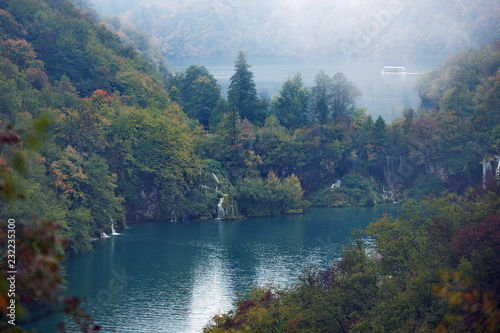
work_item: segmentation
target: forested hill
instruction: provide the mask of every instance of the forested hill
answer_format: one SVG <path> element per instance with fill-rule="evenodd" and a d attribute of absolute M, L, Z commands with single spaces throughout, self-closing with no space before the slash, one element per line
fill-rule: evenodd
<path fill-rule="evenodd" d="M 192 66 L 172 76 L 144 34 L 125 26 L 116 34 L 95 15 L 80 10 L 67 0 L 0 0 L 0 194 L 0 208 L 4 216 L 29 224 L 33 214 L 56 221 L 75 252 L 91 249 L 91 239 L 111 232 L 111 226 L 124 227 L 126 220 L 172 220 L 230 218 L 284 214 L 301 212 L 308 204 L 330 206 L 366 206 L 448 190 L 463 191 L 467 186 L 480 184 L 498 169 L 499 143 L 499 82 L 500 52 L 498 43 L 477 50 L 459 52 L 439 69 L 423 77 L 418 88 L 428 110 L 405 110 L 403 117 L 388 125 L 381 117 L 373 119 L 369 111 L 355 107 L 360 90 L 341 73 L 318 72 L 313 88 L 304 86 L 300 73 L 285 81 L 278 95 L 271 101 L 258 99 L 251 69 L 243 52 L 238 55 L 227 99 L 222 97 L 217 82 L 205 67 Z"/>
<path fill-rule="evenodd" d="M 242 1 L 217 0 L 211 1 L 194 0 L 190 1 L 176 0 L 167 1 L 149 0 L 93 0 L 98 11 L 104 14 L 118 17 L 137 25 L 153 38 L 164 54 L 170 56 L 234 56 L 240 49 L 251 55 L 319 56 L 332 55 L 385 56 L 389 55 L 410 56 L 447 56 L 463 48 L 476 48 L 500 39 L 499 12 L 498 0 L 477 0 L 473 4 L 468 0 L 419 0 L 373 0 L 369 1 L 353 0 L 328 1 L 306 0 L 264 0 Z"/>
<path fill-rule="evenodd" d="M 145 216 L 148 209 L 141 205 L 146 187 L 156 184 L 163 190 L 157 195 L 162 197 L 169 214 L 183 197 L 199 171 L 199 160 L 194 153 L 192 136 L 187 117 L 170 99 L 164 87 L 165 75 L 161 73 L 161 64 L 147 62 L 135 47 L 123 43 L 117 35 L 95 20 L 91 15 L 76 8 L 71 2 L 63 0 L 51 1 L 18 0 L 0 2 L 0 125 L 3 139 L 1 153 L 2 189 L 10 203 L 3 199 L 0 203 L 2 215 L 29 224 L 34 212 L 42 218 L 56 220 L 75 251 L 90 250 L 90 239 L 111 231 L 111 222 L 124 227 L 126 211 Z M 12 201 L 20 194 L 26 199 Z M 12 165 L 17 172 L 9 171 Z"/>

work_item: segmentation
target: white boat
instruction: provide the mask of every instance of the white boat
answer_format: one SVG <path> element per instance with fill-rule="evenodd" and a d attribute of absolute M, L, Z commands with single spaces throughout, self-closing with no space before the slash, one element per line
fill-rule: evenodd
<path fill-rule="evenodd" d="M 382 70 L 381 68 L 381 74 L 406 74 L 406 68 L 404 67 L 389 66 L 385 66 Z"/>

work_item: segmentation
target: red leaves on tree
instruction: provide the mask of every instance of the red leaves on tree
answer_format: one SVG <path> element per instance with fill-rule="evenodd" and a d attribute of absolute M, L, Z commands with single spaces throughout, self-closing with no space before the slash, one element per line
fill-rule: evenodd
<path fill-rule="evenodd" d="M 460 256 L 470 257 L 471 253 L 475 250 L 480 250 L 489 247 L 495 251 L 498 257 L 500 254 L 500 217 L 492 214 L 483 218 L 480 222 L 467 224 L 457 231 L 453 238 L 452 243 L 453 250 Z"/>

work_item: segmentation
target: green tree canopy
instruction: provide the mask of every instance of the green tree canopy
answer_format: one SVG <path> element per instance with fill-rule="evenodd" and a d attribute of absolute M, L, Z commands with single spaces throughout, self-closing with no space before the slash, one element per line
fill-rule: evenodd
<path fill-rule="evenodd" d="M 171 92 L 175 87 L 179 92 L 180 96 L 178 102 L 189 117 L 199 120 L 201 124 L 208 128 L 211 120 L 212 113 L 216 107 L 218 102 L 221 97 L 220 88 L 212 74 L 203 66 L 199 67 L 195 65 L 191 65 L 186 71 L 174 74 L 169 83 Z"/>
<path fill-rule="evenodd" d="M 301 127 L 307 124 L 308 100 L 309 96 L 308 91 L 304 86 L 302 80 L 302 75 L 298 73 L 286 80 L 283 84 L 279 93 L 273 100 L 271 104 L 271 112 L 276 115 L 281 124 L 285 127 L 293 130 Z"/>

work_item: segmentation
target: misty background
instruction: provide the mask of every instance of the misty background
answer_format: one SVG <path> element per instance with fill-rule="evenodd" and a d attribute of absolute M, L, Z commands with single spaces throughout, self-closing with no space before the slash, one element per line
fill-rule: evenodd
<path fill-rule="evenodd" d="M 357 56 L 447 56 L 461 49 L 477 48 L 500 38 L 500 6 L 498 0 L 418 0 L 261 0 L 92 0 L 96 10 L 107 18 L 115 30 L 119 30 L 124 22 L 131 22 L 146 33 L 164 56 L 174 57 L 195 56 L 235 56 L 240 49 L 248 55 L 273 56 L 329 56 L 341 54 L 348 57 Z"/>

